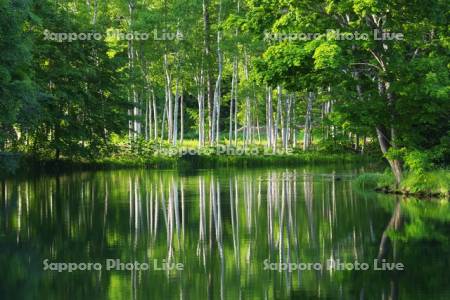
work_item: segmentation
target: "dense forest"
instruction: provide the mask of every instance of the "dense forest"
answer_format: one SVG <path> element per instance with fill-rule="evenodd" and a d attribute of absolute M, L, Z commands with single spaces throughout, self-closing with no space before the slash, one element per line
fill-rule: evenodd
<path fill-rule="evenodd" d="M 0 299 L 391 299 L 450 299 L 448 276 L 450 265 L 450 0 L 0 0 Z M 117 267 L 107 267 L 112 260 Z"/>
<path fill-rule="evenodd" d="M 277 151 L 342 151 L 365 152 L 368 148 L 375 149 L 386 158 L 398 185 L 402 180 L 404 169 L 419 173 L 448 166 L 450 143 L 449 125 L 450 102 L 448 2 L 444 0 L 417 1 L 401 0 L 310 1 L 272 0 L 154 0 L 105 0 L 63 1 L 1 0 L 0 6 L 0 150 L 4 153 L 22 153 L 38 158 L 78 158 L 95 159 L 138 149 L 138 155 L 151 155 L 163 147 L 208 147 L 222 145 L 233 147 L 260 147 Z"/>

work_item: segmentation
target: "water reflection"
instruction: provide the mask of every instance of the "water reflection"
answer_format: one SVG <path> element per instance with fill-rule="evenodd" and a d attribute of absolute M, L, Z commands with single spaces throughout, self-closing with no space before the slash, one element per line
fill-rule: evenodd
<path fill-rule="evenodd" d="M 402 201 L 353 190 L 350 178 L 352 171 L 344 171 L 287 169 L 283 170 L 262 170 L 241 172 L 207 171 L 195 176 L 181 176 L 175 172 L 127 171 L 85 173 L 35 179 L 17 182 L 13 180 L 1 182 L 0 211 L 0 266 L 4 271 L 0 279 L 0 293 L 15 299 L 36 298 L 61 298 L 160 299 L 244 299 L 251 298 L 272 299 L 301 297 L 305 298 L 372 299 L 396 299 L 401 295 L 413 298 L 425 293 L 449 294 L 447 289 L 433 290 L 423 286 L 420 290 L 408 279 L 427 275 L 416 271 L 420 260 L 424 261 L 420 251 L 398 243 L 391 233 L 399 231 L 402 224 Z M 42 260 L 47 259 L 56 262 L 104 262 L 109 257 L 125 262 L 146 262 L 152 265 L 154 258 L 169 264 L 182 263 L 185 270 L 143 271 L 100 271 L 61 273 L 42 270 Z M 264 261 L 275 263 L 321 263 L 325 266 L 328 260 L 347 262 L 371 262 L 376 258 L 385 258 L 390 261 L 408 261 L 412 266 L 404 273 L 392 272 L 321 270 L 265 270 Z M 433 260 L 444 250 L 432 246 L 429 259 Z M 433 264 L 435 273 L 449 265 L 448 259 L 439 265 Z"/>

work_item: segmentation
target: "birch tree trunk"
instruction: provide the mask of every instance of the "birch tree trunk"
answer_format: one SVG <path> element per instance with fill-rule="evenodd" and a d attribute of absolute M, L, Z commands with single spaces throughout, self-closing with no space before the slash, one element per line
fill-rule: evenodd
<path fill-rule="evenodd" d="M 214 94 L 213 113 L 212 126 L 213 124 L 212 137 L 212 144 L 217 144 L 219 141 L 219 136 L 220 130 L 219 126 L 220 122 L 220 113 L 221 91 L 222 72 L 223 66 L 223 60 L 221 48 L 221 31 L 220 28 L 217 32 L 217 45 L 218 67 L 218 76 L 216 81 Z M 218 23 L 219 28 L 221 24 L 221 14 L 222 4 L 221 0 L 219 0 Z"/>
<path fill-rule="evenodd" d="M 177 144 L 178 138 L 178 119 L 179 99 L 179 83 L 177 78 L 176 83 L 176 88 L 175 97 L 174 101 L 175 101 L 174 105 L 173 124 L 172 143 L 175 146 Z"/>
<path fill-rule="evenodd" d="M 182 145 L 184 138 L 184 99 L 183 86 L 181 89 L 180 106 L 180 142 Z"/>
<path fill-rule="evenodd" d="M 309 150 L 312 140 L 311 134 L 312 128 L 312 109 L 315 96 L 314 92 L 310 91 L 308 92 L 307 101 L 307 107 L 305 119 L 304 133 L 303 142 L 303 149 L 304 151 Z"/>
<path fill-rule="evenodd" d="M 295 119 L 296 113 L 295 115 L 296 96 L 294 92 L 292 95 L 291 107 L 291 111 L 292 133 L 292 147 L 295 148 L 297 143 L 297 138 L 296 121 L 296 117 Z"/>
<path fill-rule="evenodd" d="M 153 89 L 151 92 L 152 96 L 152 101 L 153 111 L 154 123 L 153 121 L 154 127 L 154 138 L 157 139 L 158 137 L 158 119 L 157 114 L 156 101 Z"/>
<path fill-rule="evenodd" d="M 236 110 L 235 97 L 236 76 L 236 70 L 237 59 L 235 56 L 233 63 L 232 79 L 231 88 L 230 101 L 229 122 L 229 145 L 231 145 L 233 140 L 233 112 L 235 108 Z"/>
<path fill-rule="evenodd" d="M 266 128 L 267 134 L 267 147 L 269 148 L 273 147 L 274 132 L 273 131 L 273 114 L 272 93 L 272 87 L 267 87 L 267 107 L 266 112 L 267 110 L 266 117 L 266 124 L 267 130 Z"/>
<path fill-rule="evenodd" d="M 281 109 L 282 95 L 282 88 L 279 84 L 277 87 L 277 112 L 276 119 L 274 127 L 274 138 L 272 147 L 274 152 L 276 149 L 278 138 L 278 134 L 279 126 L 281 119 L 281 115 L 282 107 Z"/>
<path fill-rule="evenodd" d="M 205 141 L 205 115 L 204 110 L 205 112 L 204 97 L 204 77 L 203 68 L 202 68 L 198 77 L 197 84 L 198 91 L 197 92 L 197 98 L 199 110 L 199 116 L 198 135 L 199 145 L 204 147 Z"/>
<path fill-rule="evenodd" d="M 246 148 L 251 138 L 251 129 L 250 108 L 250 97 L 247 93 L 245 100 L 245 115 L 244 136 L 244 145 Z M 248 83 L 249 79 L 248 62 L 248 58 L 246 52 L 244 52 L 244 71 L 245 79 Z"/>
<path fill-rule="evenodd" d="M 212 82 L 211 70 L 210 37 L 210 32 L 209 9 L 209 0 L 203 0 L 202 4 L 203 14 L 204 36 L 204 50 L 206 65 L 206 83 L 207 97 L 208 119 L 208 138 L 211 144 L 212 143 L 213 137 L 213 104 L 214 92 L 212 87 L 213 83 Z"/>
<path fill-rule="evenodd" d="M 168 134 L 168 141 L 172 140 L 173 132 L 173 107 L 171 91 L 171 78 L 169 69 L 168 62 L 167 54 L 164 54 L 164 68 L 166 80 L 165 85 L 165 91 L 167 107 L 167 112 Z"/>

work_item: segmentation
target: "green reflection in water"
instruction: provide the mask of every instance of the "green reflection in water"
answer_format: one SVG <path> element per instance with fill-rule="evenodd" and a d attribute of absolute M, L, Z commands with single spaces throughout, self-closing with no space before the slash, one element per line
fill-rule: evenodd
<path fill-rule="evenodd" d="M 307 168 L 303 169 L 264 169 L 245 171 L 202 171 L 191 174 L 180 174 L 176 172 L 135 170 L 79 173 L 63 176 L 36 178 L 18 182 L 13 180 L 1 182 L 0 199 L 0 296 L 7 299 L 268 299 L 292 298 L 373 299 L 448 299 L 450 294 L 444 274 L 450 265 L 448 240 L 449 234 L 450 210 L 447 204 L 409 200 L 353 190 L 351 177 L 362 169 Z M 184 264 L 184 271 L 105 271 L 107 258 L 119 259 L 123 262 L 148 262 L 152 269 L 154 260 Z M 43 270 L 43 259 L 53 262 L 100 262 L 104 268 L 100 271 L 55 272 Z M 324 270 L 282 271 L 265 269 L 265 263 L 321 263 Z M 344 262 L 368 262 L 370 271 L 354 271 L 325 270 L 328 259 Z M 384 258 L 389 262 L 402 262 L 407 267 L 405 271 L 392 272 L 372 271 L 375 258 Z"/>

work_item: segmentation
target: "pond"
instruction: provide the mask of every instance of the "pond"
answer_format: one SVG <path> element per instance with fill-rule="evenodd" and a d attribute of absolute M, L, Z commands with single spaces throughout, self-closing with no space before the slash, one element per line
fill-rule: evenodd
<path fill-rule="evenodd" d="M 450 299 L 450 289 L 447 273 L 450 266 L 449 244 L 450 212 L 447 204 L 376 194 L 356 187 L 352 180 L 356 174 L 366 171 L 362 166 L 317 167 L 297 168 L 197 170 L 185 171 L 121 170 L 73 173 L 64 175 L 5 180 L 1 182 L 0 203 L 0 298 L 5 299 L 285 299 L 290 298 L 317 299 Z"/>

